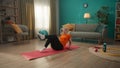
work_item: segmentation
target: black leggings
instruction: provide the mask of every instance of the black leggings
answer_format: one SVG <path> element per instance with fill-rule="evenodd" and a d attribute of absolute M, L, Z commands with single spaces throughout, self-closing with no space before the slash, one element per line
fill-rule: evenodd
<path fill-rule="evenodd" d="M 46 43 L 45 44 L 46 49 L 51 42 L 51 47 L 55 50 L 62 50 L 63 48 L 63 46 L 60 42 L 57 36 L 55 35 L 45 35 L 45 39 L 47 39 Z"/>

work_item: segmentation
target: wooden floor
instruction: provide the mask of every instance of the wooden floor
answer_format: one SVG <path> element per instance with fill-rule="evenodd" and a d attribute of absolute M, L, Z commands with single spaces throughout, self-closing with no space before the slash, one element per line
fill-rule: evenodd
<path fill-rule="evenodd" d="M 35 40 L 26 41 L 17 43 L 1 44 L 0 47 L 0 68 L 120 68 L 120 62 L 116 62 L 104 59 L 100 57 L 96 56 L 88 51 L 88 49 L 90 46 L 94 46 L 97 45 L 97 44 L 81 42 L 74 42 L 71 44 L 74 44 L 80 46 L 80 48 L 72 51 L 69 51 L 54 55 L 46 57 L 40 58 L 33 60 L 29 61 L 24 58 L 20 55 L 20 53 L 34 50 L 38 50 L 44 46 L 42 45 L 46 42 L 44 41 L 40 41 L 35 39 Z M 115 43 L 114 45 L 116 45 Z"/>

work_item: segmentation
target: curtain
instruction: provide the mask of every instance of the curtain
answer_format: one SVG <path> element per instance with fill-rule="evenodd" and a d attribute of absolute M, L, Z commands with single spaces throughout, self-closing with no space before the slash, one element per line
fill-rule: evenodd
<path fill-rule="evenodd" d="M 26 25 L 29 29 L 29 34 L 28 38 L 31 39 L 35 38 L 35 33 L 34 29 L 35 31 L 35 26 L 34 13 L 34 0 L 19 0 L 19 17 L 20 21 L 19 24 L 21 24 Z"/>
<path fill-rule="evenodd" d="M 57 28 L 56 15 L 56 0 L 19 0 L 19 8 L 20 22 L 18 23 L 25 25 L 27 25 L 29 29 L 29 38 L 32 39 L 36 37 L 36 32 L 37 34 L 39 30 L 44 29 L 48 31 L 50 35 L 51 34 L 56 34 L 57 30 L 58 26 Z"/>
<path fill-rule="evenodd" d="M 50 20 L 50 0 L 34 0 L 34 4 L 35 14 L 35 32 L 37 33 L 41 30 L 47 30 L 49 34 L 49 30 L 50 26 L 49 28 Z"/>
<path fill-rule="evenodd" d="M 50 24 L 50 26 L 49 30 L 50 34 L 57 34 L 57 30 L 58 26 L 57 28 L 57 22 L 56 9 L 56 4 L 57 4 L 56 0 L 50 0 L 50 6 L 51 12 L 50 16 L 51 20 L 49 26 Z"/>
<path fill-rule="evenodd" d="M 44 29 L 48 31 L 50 35 L 51 34 L 55 34 L 58 32 L 56 31 L 57 29 L 56 25 L 57 26 L 56 22 L 57 24 L 56 19 L 56 0 L 34 0 L 34 4 L 35 14 L 35 30 L 37 34 L 39 30 Z"/>

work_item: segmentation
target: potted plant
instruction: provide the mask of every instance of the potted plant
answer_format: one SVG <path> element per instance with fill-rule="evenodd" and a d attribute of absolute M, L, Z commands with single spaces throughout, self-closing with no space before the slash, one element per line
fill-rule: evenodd
<path fill-rule="evenodd" d="M 108 13 L 109 7 L 105 6 L 102 6 L 97 12 L 97 16 L 99 23 L 108 24 L 108 20 L 109 12 Z"/>

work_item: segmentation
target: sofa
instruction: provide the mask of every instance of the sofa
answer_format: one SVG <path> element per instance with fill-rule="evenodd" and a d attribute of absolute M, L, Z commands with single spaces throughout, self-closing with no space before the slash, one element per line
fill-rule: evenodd
<path fill-rule="evenodd" d="M 103 24 L 75 24 L 74 29 L 74 30 L 70 32 L 70 33 L 72 37 L 72 38 L 76 38 L 89 39 L 95 39 L 99 42 L 97 43 L 100 44 L 104 41 L 107 36 L 107 25 Z"/>
<path fill-rule="evenodd" d="M 2 43 L 10 42 L 14 41 L 27 40 L 29 35 L 29 30 L 27 26 L 22 24 L 18 24 L 13 20 L 15 19 L 9 16 L 5 16 L 7 17 L 1 19 L 0 23 L 1 31 L 1 39 Z"/>
<path fill-rule="evenodd" d="M 16 26 L 14 26 L 14 27 L 9 24 L 4 24 L 2 27 L 2 39 L 3 43 L 14 41 L 20 41 L 20 38 L 24 40 L 27 39 L 28 34 L 29 36 L 29 31 L 27 26 L 25 25 L 20 24 L 16 24 Z M 18 29 L 19 27 L 20 29 L 21 30 Z M 17 25 L 17 29 L 16 27 Z M 21 31 L 22 31 L 22 32 L 21 33 Z"/>

